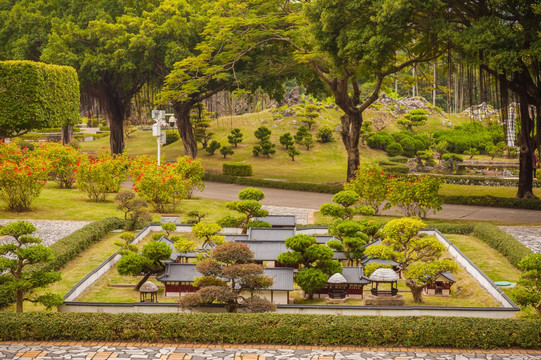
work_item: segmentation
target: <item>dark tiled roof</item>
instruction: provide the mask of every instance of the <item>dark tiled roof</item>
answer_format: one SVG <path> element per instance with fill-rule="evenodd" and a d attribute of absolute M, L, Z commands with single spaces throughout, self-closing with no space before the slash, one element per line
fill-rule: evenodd
<path fill-rule="evenodd" d="M 158 277 L 157 280 L 163 282 L 191 282 L 196 278 L 202 276 L 200 273 L 196 271 L 196 264 L 167 263 L 164 274 Z M 273 279 L 274 283 L 271 287 L 264 290 L 272 290 L 293 291 L 293 268 L 265 268 L 263 274 Z"/>
<path fill-rule="evenodd" d="M 278 241 L 282 242 L 286 239 L 295 235 L 295 228 L 250 228 L 249 232 L 249 236 L 250 240 L 271 241 Z"/>
<path fill-rule="evenodd" d="M 379 265 L 386 265 L 397 266 L 398 264 L 396 261 L 392 260 L 385 260 L 377 258 L 365 256 L 364 255 L 361 261 L 361 264 L 364 266 L 374 263 L 378 264 Z"/>
<path fill-rule="evenodd" d="M 238 241 L 247 245 L 251 249 L 254 254 L 254 259 L 257 261 L 275 261 L 280 253 L 291 251 L 285 246 L 285 242 L 273 241 L 253 241 Z M 335 252 L 333 259 L 341 260 L 345 259 L 343 252 Z"/>
<path fill-rule="evenodd" d="M 164 243 L 167 245 L 172 249 L 172 251 L 170 259 L 174 261 L 175 260 L 176 260 L 179 255 L 180 257 L 180 253 L 176 251 L 173 241 L 164 236 L 161 237 L 161 238 L 156 241 Z"/>
<path fill-rule="evenodd" d="M 371 282 L 364 274 L 363 268 L 361 267 L 343 267 L 343 269 L 342 274 L 349 284 L 360 284 L 365 285 L 371 283 Z"/>
<path fill-rule="evenodd" d="M 258 220 L 263 221 L 270 223 L 273 227 L 275 226 L 286 227 L 284 226 L 291 227 L 295 227 L 296 225 L 296 216 L 294 215 L 268 215 L 270 216 L 260 217 L 255 217 L 254 220 Z"/>
<path fill-rule="evenodd" d="M 453 276 L 450 272 L 446 271 L 442 272 L 441 271 L 441 275 L 447 279 L 451 282 L 455 283 L 456 282 Z"/>

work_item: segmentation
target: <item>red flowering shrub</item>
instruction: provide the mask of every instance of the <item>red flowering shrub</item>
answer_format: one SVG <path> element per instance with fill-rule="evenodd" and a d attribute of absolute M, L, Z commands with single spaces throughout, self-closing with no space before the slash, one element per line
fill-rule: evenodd
<path fill-rule="evenodd" d="M 433 214 L 442 209 L 443 200 L 438 194 L 442 180 L 425 176 L 409 176 L 392 179 L 389 184 L 388 201 L 391 205 L 400 208 L 404 216 L 412 216 L 425 217 L 429 209 L 433 209 Z"/>
<path fill-rule="evenodd" d="M 82 154 L 79 168 L 76 171 L 76 178 L 78 188 L 86 193 L 92 201 L 98 202 L 105 200 L 108 193 L 112 193 L 118 191 L 121 183 L 126 179 L 127 165 L 126 157 L 118 156 L 114 157 L 102 152 L 97 158 L 90 156 L 86 154 Z"/>
<path fill-rule="evenodd" d="M 384 202 L 387 197 L 389 180 L 393 178 L 385 174 L 380 166 L 376 163 L 372 162 L 362 163 L 359 167 L 354 178 L 348 183 L 344 187 L 345 190 L 355 191 L 360 197 L 360 201 L 363 205 L 372 207 L 374 209 L 375 215 L 378 215 L 382 209 L 389 208 Z"/>
<path fill-rule="evenodd" d="M 204 190 L 204 184 L 203 180 L 204 172 L 204 168 L 199 159 L 194 159 L 189 156 L 184 156 L 182 157 L 178 157 L 176 162 L 175 171 L 181 175 L 188 183 L 187 195 L 190 197 L 195 189 Z"/>
<path fill-rule="evenodd" d="M 46 182 L 48 170 L 48 165 L 47 160 L 33 154 L 27 149 L 20 150 L 16 144 L 9 144 L 0 143 L 0 199 L 5 202 L 9 210 L 18 212 L 28 210 L 32 201 L 37 198 Z"/>
<path fill-rule="evenodd" d="M 76 170 L 80 164 L 81 158 L 81 154 L 79 150 L 69 145 L 63 145 L 59 143 L 44 143 L 46 144 L 41 144 L 34 150 L 35 154 L 48 159 L 50 164 L 49 175 L 50 179 L 55 181 L 59 184 L 60 188 L 71 188 L 75 180 L 75 176 Z"/>
<path fill-rule="evenodd" d="M 181 200 L 187 197 L 188 188 L 194 186 L 188 179 L 184 177 L 185 172 L 179 168 L 178 162 L 162 165 L 158 167 L 155 158 L 148 156 L 138 157 L 133 159 L 130 166 L 130 174 L 134 183 L 134 190 L 138 193 L 140 197 L 148 202 L 152 206 L 155 211 L 162 213 L 174 212 L 177 208 Z"/>

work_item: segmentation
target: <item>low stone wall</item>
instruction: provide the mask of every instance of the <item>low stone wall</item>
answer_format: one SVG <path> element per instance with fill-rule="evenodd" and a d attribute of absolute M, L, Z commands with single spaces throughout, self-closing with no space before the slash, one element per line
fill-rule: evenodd
<path fill-rule="evenodd" d="M 341 315 L 364 316 L 427 316 L 458 317 L 493 318 L 513 318 L 518 310 L 509 308 L 487 308 L 453 307 L 415 306 L 408 307 L 400 306 L 358 306 L 336 305 L 278 305 L 275 313 L 302 314 L 318 314 Z M 191 312 L 180 309 L 176 303 L 93 303 L 67 302 L 58 308 L 58 312 L 135 313 L 174 313 Z M 226 312 L 224 306 L 208 306 L 203 308 L 199 308 L 197 312 L 220 313 Z"/>

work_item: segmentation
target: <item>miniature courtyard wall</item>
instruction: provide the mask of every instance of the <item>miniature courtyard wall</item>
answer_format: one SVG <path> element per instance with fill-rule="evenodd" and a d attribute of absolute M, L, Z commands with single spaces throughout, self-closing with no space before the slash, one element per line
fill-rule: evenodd
<path fill-rule="evenodd" d="M 438 230 L 436 229 L 427 229 L 420 232 L 425 234 L 434 236 L 446 247 L 448 252 L 454 257 L 455 261 L 465 269 L 485 290 L 499 302 L 501 303 L 504 308 L 518 308 L 509 297 L 485 274 L 468 258 Z"/>
<path fill-rule="evenodd" d="M 311 314 L 355 315 L 408 316 L 446 316 L 493 318 L 512 318 L 520 309 L 497 286 L 493 281 L 489 278 L 458 249 L 437 230 L 431 229 L 426 229 L 421 231 L 428 235 L 434 235 L 440 242 L 446 246 L 449 252 L 462 267 L 503 306 L 498 308 L 476 307 L 413 306 L 359 306 L 337 305 L 293 305 L 278 304 L 276 313 Z M 73 301 L 117 263 L 121 256 L 116 252 L 108 259 L 75 285 L 64 297 L 65 303 L 57 308 L 59 312 L 96 312 L 119 313 L 127 312 L 154 313 L 171 313 L 186 312 L 175 303 L 90 303 Z M 161 226 L 157 224 L 150 224 L 137 234 L 133 243 L 137 244 L 152 231 L 162 231 Z M 327 230 L 323 227 L 299 228 L 297 233 L 316 235 L 324 234 Z M 225 312 L 224 306 L 208 306 L 197 310 L 205 312 Z M 182 225 L 177 227 L 177 231 L 191 231 L 191 225 Z M 240 233 L 238 229 L 228 229 L 223 232 L 235 234 Z"/>

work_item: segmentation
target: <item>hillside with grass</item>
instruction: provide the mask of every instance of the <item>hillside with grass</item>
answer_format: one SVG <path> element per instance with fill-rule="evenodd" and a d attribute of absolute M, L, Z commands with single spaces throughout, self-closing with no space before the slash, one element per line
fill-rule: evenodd
<path fill-rule="evenodd" d="M 333 105 L 319 106 L 318 116 L 310 132 L 314 140 L 314 147 L 308 150 L 301 144 L 294 145 L 301 153 L 292 160 L 284 146 L 279 143 L 280 136 L 289 132 L 293 137 L 306 118 L 298 115 L 284 116 L 284 113 L 288 114 L 287 107 L 276 109 L 269 109 L 259 112 L 235 116 L 226 116 L 210 120 L 208 131 L 213 133 L 210 141 L 216 140 L 223 146 L 229 146 L 227 137 L 235 127 L 241 129 L 243 140 L 237 147 L 232 147 L 234 154 L 223 157 L 218 150 L 212 155 L 208 154 L 199 143 L 198 156 L 202 161 L 207 171 L 221 174 L 223 162 L 240 162 L 252 165 L 255 178 L 299 182 L 330 184 L 341 183 L 346 180 L 346 153 L 340 137 L 340 111 Z M 157 154 L 156 139 L 152 135 L 151 131 L 138 130 L 126 138 L 126 151 L 128 155 Z M 382 131 L 393 133 L 404 129 L 396 123 L 399 117 L 386 108 L 380 109 L 372 108 L 367 110 L 364 119 L 372 122 L 372 132 Z M 465 114 L 447 114 L 429 111 L 427 123 L 414 129 L 415 133 L 430 134 L 438 130 L 448 129 L 443 120 L 451 121 L 454 126 L 473 121 Z M 254 135 L 255 130 L 263 125 L 272 131 L 270 138 L 271 143 L 275 144 L 275 153 L 269 157 L 262 155 L 254 156 L 251 149 L 260 142 Z M 172 161 L 184 153 L 182 144 L 179 140 L 161 148 L 166 161 Z M 372 149 L 365 144 L 360 147 L 361 159 L 373 161 L 387 159 L 386 151 Z M 93 152 L 109 147 L 109 137 L 104 137 L 91 142 L 81 143 L 82 151 Z M 333 141 L 328 143 L 317 142 L 317 134 L 320 129 L 326 127 L 332 128 Z"/>

